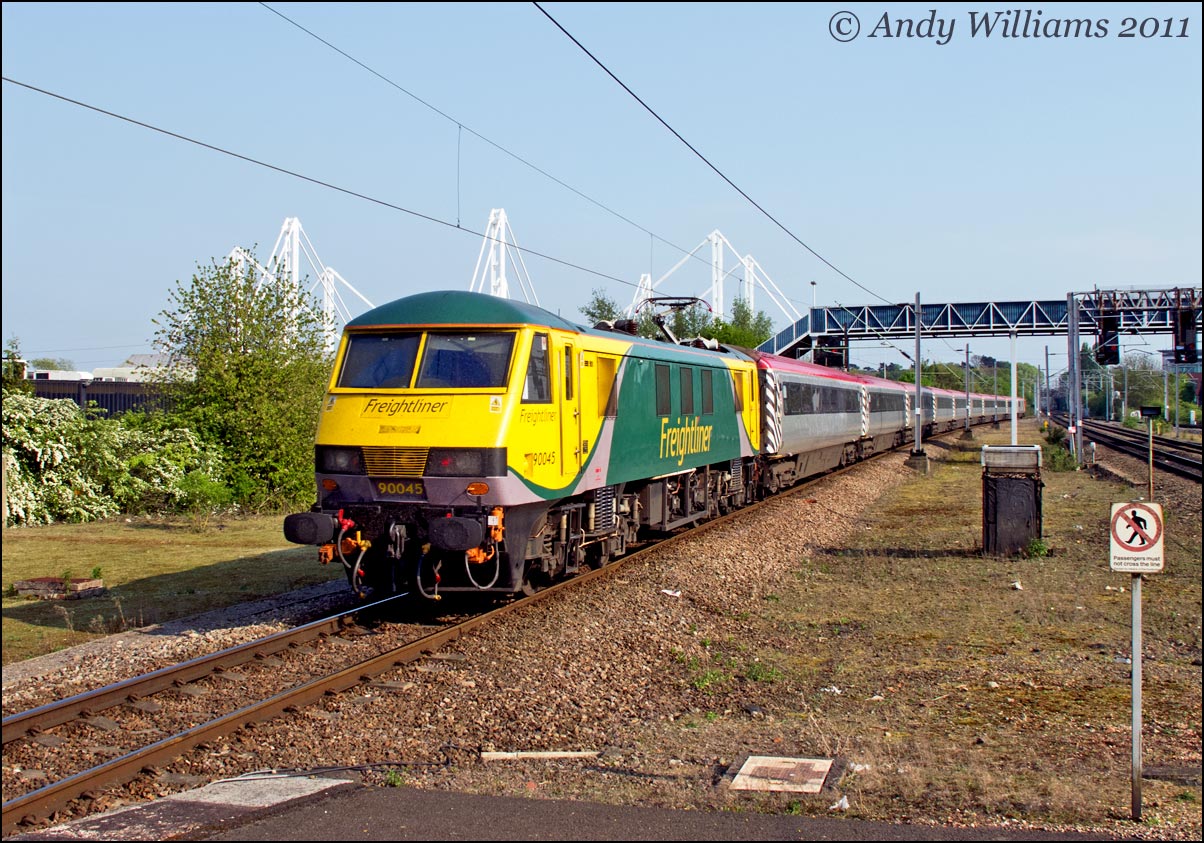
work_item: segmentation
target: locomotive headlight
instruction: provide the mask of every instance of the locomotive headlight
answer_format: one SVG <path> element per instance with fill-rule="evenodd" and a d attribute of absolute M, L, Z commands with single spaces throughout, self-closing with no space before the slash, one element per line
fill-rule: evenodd
<path fill-rule="evenodd" d="M 506 472 L 506 450 L 501 448 L 485 449 L 466 449 L 432 448 L 428 455 L 425 472 L 426 476 L 503 476 Z"/>
<path fill-rule="evenodd" d="M 316 456 L 317 469 L 320 473 L 343 474 L 365 474 L 361 452 L 359 448 L 347 448 L 318 446 Z"/>

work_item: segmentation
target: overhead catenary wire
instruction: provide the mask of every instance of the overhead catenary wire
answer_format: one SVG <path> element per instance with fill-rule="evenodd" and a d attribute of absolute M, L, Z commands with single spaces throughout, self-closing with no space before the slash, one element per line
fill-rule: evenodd
<path fill-rule="evenodd" d="M 534 6 L 583 52 L 660 123 L 723 180 L 767 218 L 807 251 L 842 277 L 863 291 L 888 304 L 893 304 L 880 294 L 856 281 L 812 248 L 750 196 L 675 129 L 640 97 L 537 2 L 533 2 Z"/>
<path fill-rule="evenodd" d="M 590 203 L 665 244 L 704 263 L 705 261 L 604 203 L 592 197 L 523 157 L 482 134 L 383 74 L 311 30 L 264 2 L 260 2 L 261 6 L 379 79 L 458 127 L 457 152 L 457 201 L 459 201 L 459 134 L 465 131 L 501 152 L 554 182 Z"/>
<path fill-rule="evenodd" d="M 175 132 L 8 77 L 2 76 L 3 81 L 115 119 L 119 120 L 219 153 L 328 189 L 465 233 L 497 242 L 503 242 L 482 232 L 372 196 L 328 182 Z M 638 288 L 638 284 L 598 270 L 591 269 L 528 247 L 518 246 L 513 243 L 505 243 L 508 247 L 576 270 L 632 287 Z"/>

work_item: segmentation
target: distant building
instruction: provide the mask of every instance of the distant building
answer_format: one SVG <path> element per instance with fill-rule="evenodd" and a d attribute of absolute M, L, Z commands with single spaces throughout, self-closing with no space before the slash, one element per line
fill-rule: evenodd
<path fill-rule="evenodd" d="M 31 366 L 26 369 L 25 379 L 39 381 L 49 380 L 64 381 L 77 381 L 91 379 L 93 374 L 85 371 L 71 370 L 40 370 Z"/>
<path fill-rule="evenodd" d="M 95 369 L 91 376 L 94 381 L 136 382 L 153 382 L 165 380 L 164 375 L 170 370 L 170 358 L 163 353 L 129 355 L 123 366 L 113 367 L 103 367 Z"/>

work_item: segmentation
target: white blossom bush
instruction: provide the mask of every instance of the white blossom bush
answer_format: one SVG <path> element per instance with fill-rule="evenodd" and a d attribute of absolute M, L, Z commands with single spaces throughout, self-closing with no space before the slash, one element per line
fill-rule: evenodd
<path fill-rule="evenodd" d="M 193 506 L 198 475 L 211 481 L 220 475 L 220 460 L 206 451 L 195 434 L 188 430 L 166 426 L 161 419 L 149 424 L 146 417 L 131 416 L 129 422 L 86 414 L 73 401 L 44 399 L 6 390 L 3 399 L 3 457 L 5 492 L 4 515 L 5 525 L 36 525 L 58 521 L 83 522 L 126 513 L 185 509 Z"/>

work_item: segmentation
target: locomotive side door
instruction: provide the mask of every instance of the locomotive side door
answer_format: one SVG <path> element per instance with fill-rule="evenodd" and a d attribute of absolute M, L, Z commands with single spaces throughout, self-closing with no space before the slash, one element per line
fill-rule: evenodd
<path fill-rule="evenodd" d="M 559 404 L 561 424 L 561 439 L 560 446 L 562 479 L 569 480 L 576 477 L 580 469 L 582 457 L 581 446 L 581 406 L 579 361 L 575 344 L 566 341 L 559 349 L 558 357 L 559 387 Z"/>

